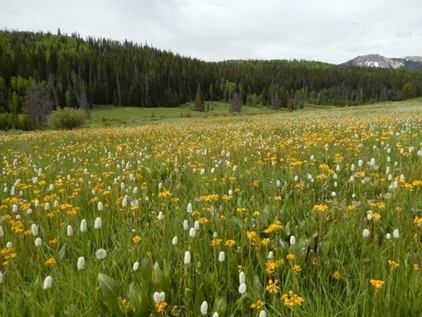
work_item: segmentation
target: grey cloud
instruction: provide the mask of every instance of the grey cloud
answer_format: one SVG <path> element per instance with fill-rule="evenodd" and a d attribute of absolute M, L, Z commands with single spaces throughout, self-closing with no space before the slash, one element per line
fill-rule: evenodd
<path fill-rule="evenodd" d="M 422 55 L 420 47 L 422 1 L 404 0 L 345 1 L 331 0 L 234 0 L 230 1 L 216 0 L 124 0 L 120 1 L 106 0 L 76 0 L 71 2 L 18 0 L 12 1 L 0 0 L 0 27 L 12 29 L 56 32 L 57 28 L 69 34 L 76 31 L 85 37 L 89 35 L 120 40 L 128 39 L 140 43 L 146 40 L 157 48 L 166 49 L 182 55 L 213 61 L 228 59 L 300 59 L 317 60 L 334 63 L 340 63 L 359 55 L 370 53 L 379 53 L 391 57 L 409 55 Z"/>

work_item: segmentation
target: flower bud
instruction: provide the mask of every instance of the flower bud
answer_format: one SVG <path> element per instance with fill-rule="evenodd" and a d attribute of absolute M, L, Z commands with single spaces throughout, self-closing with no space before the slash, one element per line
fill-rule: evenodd
<path fill-rule="evenodd" d="M 238 288 L 240 294 L 242 294 L 242 295 L 246 293 L 247 287 L 245 283 L 241 283 L 239 286 L 239 290 Z"/>
<path fill-rule="evenodd" d="M 96 229 L 100 229 L 102 226 L 102 221 L 100 217 L 97 217 L 95 220 L 94 224 L 94 228 Z"/>
<path fill-rule="evenodd" d="M 208 312 L 208 304 L 205 300 L 201 305 L 200 309 L 201 313 L 201 314 L 205 316 Z"/>
<path fill-rule="evenodd" d="M 48 289 L 52 287 L 52 278 L 51 276 L 47 276 L 44 281 L 43 284 L 43 289 Z"/>
<path fill-rule="evenodd" d="M 79 257 L 77 261 L 77 266 L 78 270 L 83 270 L 84 268 L 85 262 L 85 258 L 83 257 Z"/>

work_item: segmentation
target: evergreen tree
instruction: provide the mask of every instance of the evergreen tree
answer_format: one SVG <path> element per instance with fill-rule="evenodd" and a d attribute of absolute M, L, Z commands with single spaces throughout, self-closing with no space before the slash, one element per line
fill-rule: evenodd
<path fill-rule="evenodd" d="M 415 97 L 415 94 L 414 90 L 413 85 L 411 82 L 407 82 L 403 87 L 400 92 L 400 98 L 401 100 L 405 100 L 410 99 Z"/>
<path fill-rule="evenodd" d="M 195 101 L 195 110 L 200 111 L 204 111 L 204 102 L 201 91 L 200 86 L 199 84 L 198 86 Z"/>

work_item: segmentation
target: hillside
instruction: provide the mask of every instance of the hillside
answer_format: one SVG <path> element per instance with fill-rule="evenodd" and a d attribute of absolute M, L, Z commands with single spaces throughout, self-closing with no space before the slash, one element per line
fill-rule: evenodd
<path fill-rule="evenodd" d="M 347 105 L 358 105 L 374 101 L 399 100 L 402 87 L 407 83 L 413 87 L 414 96 L 422 96 L 422 71 L 347 67 L 310 61 L 262 60 L 207 62 L 125 40 L 121 42 L 105 39 L 89 37 L 83 40 L 76 33 L 71 36 L 28 32 L 0 31 L 0 112 L 23 113 L 27 107 L 29 96 L 39 95 L 45 105 L 51 104 L 51 109 L 62 107 L 79 107 L 86 109 L 95 104 L 155 108 L 176 107 L 194 100 L 199 90 L 202 100 L 231 101 L 235 94 L 241 104 L 247 104 L 252 107 L 266 106 L 272 109 L 286 108 L 299 109 L 304 102 L 342 106 Z"/>

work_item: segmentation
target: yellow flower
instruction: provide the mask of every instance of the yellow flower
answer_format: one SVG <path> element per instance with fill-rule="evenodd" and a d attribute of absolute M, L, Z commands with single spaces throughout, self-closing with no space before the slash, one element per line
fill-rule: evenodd
<path fill-rule="evenodd" d="M 166 190 L 163 190 L 163 191 L 159 193 L 159 197 L 166 197 L 170 195 L 171 194 L 170 191 Z"/>
<path fill-rule="evenodd" d="M 419 265 L 417 264 L 413 264 L 414 271 L 415 270 L 419 270 Z"/>
<path fill-rule="evenodd" d="M 230 247 L 230 248 L 234 246 L 236 243 L 236 241 L 234 240 L 227 240 L 225 243 L 225 245 Z"/>
<path fill-rule="evenodd" d="M 141 239 L 141 237 L 137 236 L 136 236 L 131 240 L 135 243 L 138 243 Z"/>
<path fill-rule="evenodd" d="M 54 258 L 52 258 L 48 259 L 45 263 L 45 265 L 56 264 L 56 262 Z"/>
<path fill-rule="evenodd" d="M 257 234 L 256 233 L 255 231 L 250 231 L 252 232 L 247 231 L 246 233 L 248 238 L 251 239 L 256 239 Z"/>
<path fill-rule="evenodd" d="M 296 256 L 293 254 L 289 254 L 285 257 L 287 257 L 287 259 L 292 260 L 296 259 Z"/>
<path fill-rule="evenodd" d="M 212 240 L 211 241 L 211 245 L 214 246 L 218 246 L 222 240 L 223 239 L 216 238 Z"/>
<path fill-rule="evenodd" d="M 321 212 L 326 211 L 329 209 L 327 205 L 314 205 L 313 208 L 314 209 L 318 211 L 323 211 Z"/>
<path fill-rule="evenodd" d="M 272 279 L 270 279 L 267 286 L 266 285 L 266 289 L 270 294 L 273 293 L 278 293 L 279 287 L 276 285 L 278 284 L 278 280 L 276 279 L 273 284 L 273 282 Z"/>
<path fill-rule="evenodd" d="M 168 304 L 165 302 L 158 302 L 160 303 L 156 303 L 156 306 L 157 312 L 162 312 L 164 309 Z"/>
<path fill-rule="evenodd" d="M 393 268 L 400 266 L 399 265 L 398 263 L 394 262 L 395 261 L 388 260 L 389 265 Z"/>
<path fill-rule="evenodd" d="M 339 271 L 335 271 L 333 275 L 333 278 L 337 280 L 342 276 L 340 274 Z"/>
<path fill-rule="evenodd" d="M 268 238 L 264 238 L 261 242 L 261 244 L 265 246 L 269 244 L 268 243 L 270 242 L 270 239 Z"/>
<path fill-rule="evenodd" d="M 285 305 L 292 308 L 296 305 L 301 305 L 304 301 L 304 299 L 296 294 L 292 293 L 294 292 L 289 290 L 287 294 L 283 294 L 282 298 L 284 302 L 284 306 Z"/>
<path fill-rule="evenodd" d="M 201 225 L 202 224 L 209 222 L 207 218 L 203 217 L 201 218 L 199 218 L 198 221 Z"/>
<path fill-rule="evenodd" d="M 251 306 L 251 308 L 255 308 L 259 309 L 263 306 L 264 306 L 265 303 L 260 300 L 259 299 L 256 303 L 252 303 Z"/>
<path fill-rule="evenodd" d="M 371 279 L 370 282 L 376 289 L 381 289 L 383 284 L 385 284 L 385 282 L 381 280 L 377 280 Z"/>
<path fill-rule="evenodd" d="M 302 270 L 300 266 L 298 265 L 294 265 L 293 270 L 297 272 L 300 272 Z"/>
<path fill-rule="evenodd" d="M 278 200 L 277 201 L 282 199 L 281 196 L 274 196 L 274 200 Z"/>

